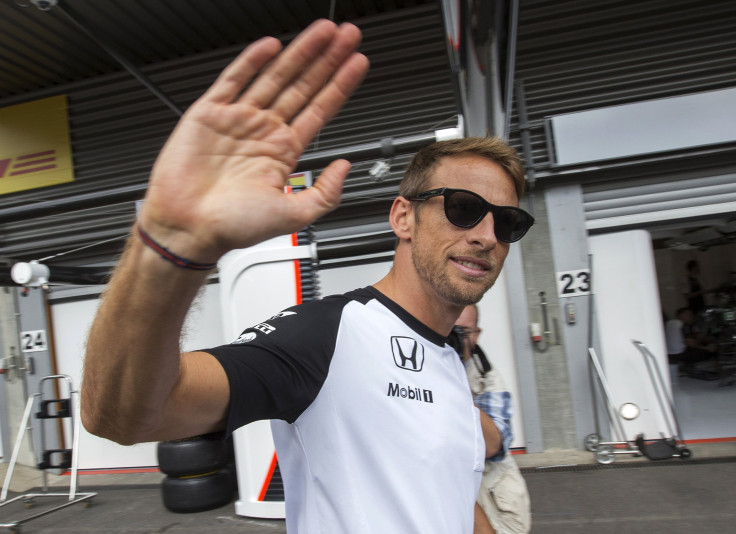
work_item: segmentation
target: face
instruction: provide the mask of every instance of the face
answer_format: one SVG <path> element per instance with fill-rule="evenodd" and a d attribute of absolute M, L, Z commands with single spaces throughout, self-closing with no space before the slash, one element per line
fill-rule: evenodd
<path fill-rule="evenodd" d="M 476 307 L 473 305 L 469 305 L 464 308 L 461 314 L 455 323 L 456 326 L 461 326 L 466 329 L 467 335 L 464 339 L 466 350 L 466 355 L 469 356 L 469 351 L 473 349 L 477 344 L 479 335 L 481 331 L 478 327 L 478 316 Z"/>
<path fill-rule="evenodd" d="M 497 240 L 494 231 L 493 215 L 489 212 L 481 222 L 472 228 L 460 228 L 450 223 L 444 213 L 442 197 L 435 197 L 420 203 L 412 203 L 415 221 L 411 236 L 412 258 L 416 270 L 424 285 L 439 298 L 452 305 L 463 306 L 476 303 L 495 282 L 499 275 L 509 249 L 509 244 Z M 512 180 L 499 165 L 479 156 L 469 154 L 461 156 L 446 157 L 437 166 L 427 189 L 442 187 L 465 189 L 475 192 L 494 205 L 517 206 L 518 201 Z"/>

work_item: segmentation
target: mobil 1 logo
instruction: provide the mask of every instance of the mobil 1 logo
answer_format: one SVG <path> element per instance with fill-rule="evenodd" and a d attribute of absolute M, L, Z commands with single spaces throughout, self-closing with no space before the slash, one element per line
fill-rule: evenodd
<path fill-rule="evenodd" d="M 387 396 L 392 397 L 429 403 L 433 403 L 433 392 L 428 389 L 422 389 L 418 387 L 400 385 L 389 382 Z"/>

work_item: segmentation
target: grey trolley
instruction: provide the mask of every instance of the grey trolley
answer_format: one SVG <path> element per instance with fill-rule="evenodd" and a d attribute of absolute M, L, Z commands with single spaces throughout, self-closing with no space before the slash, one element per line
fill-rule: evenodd
<path fill-rule="evenodd" d="M 672 399 L 667 390 L 665 383 L 654 356 L 642 342 L 635 340 L 631 341 L 642 355 L 658 402 L 670 434 L 656 439 L 646 439 L 642 433 L 633 440 L 627 440 L 622 419 L 635 418 L 638 414 L 638 407 L 632 403 L 626 403 L 618 410 L 599 360 L 593 348 L 589 348 L 588 352 L 604 396 L 606 408 L 614 435 L 618 440 L 602 441 L 598 433 L 589 434 L 585 439 L 585 447 L 595 454 L 597 463 L 608 464 L 614 461 L 616 454 L 631 454 L 637 456 L 645 456 L 651 460 L 659 460 L 673 457 L 688 458 L 693 454 L 686 446 L 681 434 Z M 624 416 L 627 410 L 633 413 L 629 416 Z"/>
<path fill-rule="evenodd" d="M 60 374 L 43 377 L 39 384 L 39 391 L 28 398 L 22 420 L 0 496 L 0 508 L 21 500 L 27 508 L 33 507 L 36 499 L 53 497 L 57 499 L 67 497 L 67 502 L 17 520 L 0 523 L 0 528 L 6 528 L 15 533 L 20 533 L 22 524 L 74 504 L 82 502 L 87 507 L 96 493 L 81 493 L 77 491 L 78 477 L 78 457 L 80 427 L 79 406 L 79 392 L 73 388 L 73 383 L 69 376 Z M 27 493 L 8 500 L 7 495 L 24 436 L 28 433 L 31 413 L 38 400 L 38 411 L 34 414 L 39 421 L 40 442 L 42 448 L 38 467 L 42 472 L 43 484 L 41 493 Z M 70 419 L 72 448 L 46 449 L 45 423 L 49 420 L 58 420 L 61 419 Z M 69 491 L 62 493 L 48 492 L 47 470 L 52 469 L 66 470 L 71 468 Z M 59 385 L 65 383 L 68 397 L 62 397 L 60 392 L 56 397 L 47 398 L 44 393 L 44 383 L 57 385 L 57 391 L 63 391 Z"/>

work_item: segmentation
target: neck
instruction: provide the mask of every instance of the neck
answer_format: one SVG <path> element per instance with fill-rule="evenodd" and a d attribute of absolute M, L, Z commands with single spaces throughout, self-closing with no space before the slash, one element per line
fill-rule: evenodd
<path fill-rule="evenodd" d="M 386 276 L 374 285 L 375 288 L 399 305 L 409 313 L 434 331 L 444 336 L 448 335 L 463 309 L 461 305 L 450 304 L 438 297 L 425 282 L 418 277 L 410 260 L 407 264 L 398 252 L 393 266 Z"/>

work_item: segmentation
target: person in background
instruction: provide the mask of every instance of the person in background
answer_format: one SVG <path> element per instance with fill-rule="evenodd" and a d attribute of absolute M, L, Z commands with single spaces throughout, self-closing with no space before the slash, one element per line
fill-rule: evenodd
<path fill-rule="evenodd" d="M 684 307 L 677 310 L 675 319 L 669 320 L 665 325 L 666 344 L 669 362 L 673 364 L 677 364 L 681 375 L 699 379 L 714 380 L 720 376 L 717 372 L 697 369 L 697 364 L 703 362 L 716 359 L 717 353 L 715 345 L 706 337 L 698 333 L 694 326 L 696 318 L 693 310 Z"/>
<path fill-rule="evenodd" d="M 705 295 L 712 292 L 704 288 L 700 278 L 700 266 L 698 260 L 689 260 L 686 265 L 687 272 L 683 287 L 683 294 L 687 302 L 687 306 L 696 316 L 706 309 Z"/>
<path fill-rule="evenodd" d="M 454 331 L 460 340 L 459 353 L 464 364 L 475 403 L 481 411 L 482 424 L 485 429 L 488 424 L 492 425 L 494 431 L 488 432 L 492 446 L 487 442 L 487 448 L 495 447 L 495 453 L 487 459 L 476 506 L 475 534 L 527 534 L 531 529 L 530 499 L 525 481 L 509 450 L 513 437 L 511 426 L 512 407 L 510 393 L 507 389 L 498 370 L 493 366 L 477 342 L 481 332 L 478 324 L 478 306 L 473 304 L 465 307 L 455 324 Z"/>

